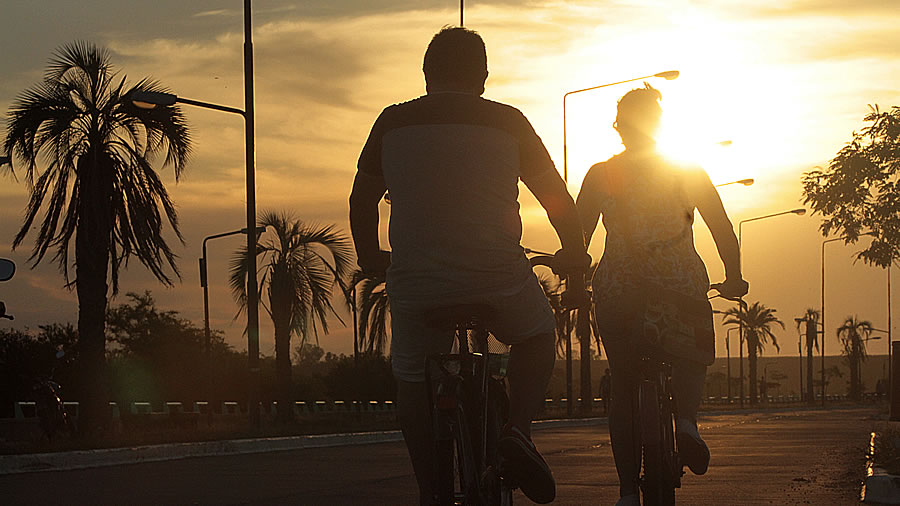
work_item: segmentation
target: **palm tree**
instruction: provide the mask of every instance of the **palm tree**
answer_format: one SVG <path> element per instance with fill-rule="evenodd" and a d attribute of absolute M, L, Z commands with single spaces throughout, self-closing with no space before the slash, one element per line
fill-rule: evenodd
<path fill-rule="evenodd" d="M 874 329 L 870 321 L 860 321 L 854 316 L 848 316 L 845 321 L 837 330 L 837 334 L 843 346 L 842 352 L 846 359 L 850 370 L 850 397 L 854 400 L 859 400 L 861 392 L 860 366 L 867 356 L 865 343 Z"/>
<path fill-rule="evenodd" d="M 807 386 L 806 390 L 807 400 L 808 404 L 815 404 L 815 399 L 813 385 L 813 346 L 818 352 L 818 322 L 820 318 L 820 313 L 817 309 L 808 308 L 802 317 L 796 319 L 798 331 L 800 330 L 801 323 L 805 323 L 805 345 L 807 356 L 807 372 L 806 376 Z"/>
<path fill-rule="evenodd" d="M 110 277 L 113 296 L 118 292 L 118 272 L 134 255 L 163 284 L 172 285 L 168 269 L 179 277 L 174 255 L 161 233 L 166 220 L 181 241 L 175 207 L 152 163 L 156 154 L 165 153 L 162 166 L 172 165 L 178 181 L 190 153 L 190 136 L 183 115 L 177 106 L 148 110 L 136 108 L 128 98 L 135 90 L 166 92 L 158 83 L 146 78 L 130 86 L 112 70 L 109 52 L 88 43 L 76 42 L 60 48 L 50 62 L 43 81 L 22 93 L 10 108 L 4 150 L 26 163 L 25 179 L 31 193 L 23 225 L 12 242 L 15 249 L 29 233 L 40 210 L 45 209 L 29 261 L 37 267 L 50 248 L 69 289 L 74 286 L 78 299 L 78 353 L 84 384 L 81 428 L 92 432 L 109 417 L 105 381 L 105 319 Z M 74 280 L 70 279 L 70 246 L 74 235 Z"/>
<path fill-rule="evenodd" d="M 390 305 L 385 286 L 385 280 L 383 276 L 364 278 L 360 283 L 361 291 L 359 296 L 358 315 L 358 334 L 360 338 L 359 351 L 365 353 L 383 355 L 387 346 L 388 338 L 388 321 L 390 317 Z"/>
<path fill-rule="evenodd" d="M 275 339 L 276 371 L 278 390 L 278 416 L 281 421 L 290 421 L 292 417 L 291 339 L 294 334 L 299 337 L 301 346 L 314 336 L 318 345 L 319 326 L 324 334 L 328 332 L 328 315 L 332 314 L 340 320 L 331 303 L 332 292 L 336 284 L 341 286 L 351 270 L 352 250 L 349 240 L 332 226 L 308 225 L 284 213 L 264 212 L 258 223 L 273 232 L 258 244 L 257 254 L 263 273 L 259 283 L 260 295 L 265 291 L 269 299 L 262 302 L 274 325 Z M 244 311 L 247 301 L 246 285 L 248 258 L 248 249 L 244 246 L 236 252 L 232 261 L 230 283 L 234 295 Z"/>
<path fill-rule="evenodd" d="M 784 329 L 784 323 L 775 315 L 776 309 L 768 308 L 759 302 L 755 302 L 747 306 L 743 304 L 726 310 L 724 324 L 743 325 L 743 335 L 747 345 L 749 368 L 749 391 L 751 404 L 755 404 L 757 400 L 757 357 L 762 354 L 769 339 L 778 351 L 781 351 L 772 328 L 777 325 Z"/>

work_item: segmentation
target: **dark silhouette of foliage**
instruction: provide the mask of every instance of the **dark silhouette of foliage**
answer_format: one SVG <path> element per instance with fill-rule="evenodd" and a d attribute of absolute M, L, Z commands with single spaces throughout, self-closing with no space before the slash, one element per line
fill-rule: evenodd
<path fill-rule="evenodd" d="M 900 256 L 900 171 L 900 107 L 895 106 L 889 111 L 880 111 L 876 104 L 863 119 L 871 124 L 853 133 L 851 141 L 840 150 L 826 169 L 819 168 L 803 175 L 803 201 L 812 207 L 813 212 L 822 214 L 825 219 L 820 227 L 824 237 L 833 234 L 846 237 L 845 244 L 856 243 L 861 234 L 871 235 L 874 239 L 870 245 L 856 255 L 865 262 L 886 268 Z"/>
<path fill-rule="evenodd" d="M 182 174 L 190 149 L 190 135 L 179 107 L 165 107 L 148 110 L 136 108 L 129 99 L 135 90 L 167 91 L 156 82 L 146 78 L 131 86 L 113 70 L 108 52 L 89 43 L 77 42 L 61 47 L 51 60 L 43 81 L 23 92 L 9 109 L 7 135 L 3 149 L 25 164 L 25 178 L 31 195 L 22 225 L 12 244 L 15 249 L 33 229 L 37 234 L 30 260 L 35 267 L 50 249 L 69 287 L 74 285 L 79 299 L 78 331 L 80 368 L 88 392 L 81 409 L 82 428 L 91 431 L 105 422 L 106 406 L 104 321 L 109 288 L 106 281 L 111 278 L 113 295 L 118 291 L 118 272 L 135 256 L 162 283 L 172 284 L 168 269 L 178 276 L 174 255 L 163 236 L 163 224 L 166 220 L 181 240 L 175 207 L 152 163 L 157 154 L 164 153 L 163 166 L 172 165 L 177 179 Z M 73 237 L 75 280 L 70 279 L 70 249 Z M 37 226 L 34 222 L 43 208 L 43 218 Z"/>
<path fill-rule="evenodd" d="M 0 390 L 0 417 L 14 417 L 14 402 L 33 400 L 32 386 L 40 379 L 50 377 L 51 373 L 64 388 L 67 395 L 78 390 L 72 381 L 73 372 L 71 364 L 75 357 L 75 343 L 77 339 L 77 333 L 71 324 L 52 324 L 39 326 L 40 331 L 36 333 L 14 329 L 0 329 L 0 382 L 3 386 Z M 62 350 L 65 354 L 64 360 L 57 359 L 55 354 Z"/>
<path fill-rule="evenodd" d="M 186 406 L 211 395 L 218 400 L 235 399 L 239 386 L 232 376 L 242 377 L 246 368 L 246 357 L 227 346 L 220 331 L 212 331 L 210 339 L 210 368 L 204 367 L 207 362 L 204 331 L 179 315 L 177 311 L 159 310 L 150 292 L 126 294 L 129 301 L 109 309 L 107 319 L 107 328 L 112 348 L 109 353 L 111 385 L 114 397 L 124 407 L 135 401 L 147 401 L 160 404 L 164 401 L 180 400 Z"/>

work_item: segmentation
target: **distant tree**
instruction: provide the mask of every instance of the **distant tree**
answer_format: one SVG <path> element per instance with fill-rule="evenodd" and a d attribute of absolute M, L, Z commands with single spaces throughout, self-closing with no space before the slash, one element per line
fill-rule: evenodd
<path fill-rule="evenodd" d="M 284 213 L 266 212 L 260 216 L 259 225 L 267 227 L 268 232 L 261 238 L 256 255 L 263 258 L 260 263 L 264 272 L 259 284 L 260 293 L 266 293 L 264 305 L 273 322 L 275 331 L 275 355 L 279 405 L 288 408 L 279 410 L 278 417 L 284 423 L 293 418 L 291 339 L 295 334 L 303 345 L 313 336 L 318 344 L 319 326 L 324 334 L 328 332 L 328 316 L 333 315 L 340 320 L 332 305 L 331 298 L 336 285 L 342 288 L 352 269 L 352 247 L 347 237 L 332 226 L 308 225 Z M 235 255 L 232 262 L 230 284 L 235 297 L 244 309 L 247 301 L 246 287 L 248 250 L 243 246 Z"/>
<path fill-rule="evenodd" d="M 754 302 L 748 306 L 742 305 L 728 309 L 723 323 L 727 325 L 743 326 L 743 334 L 747 347 L 749 367 L 749 392 L 751 404 L 755 404 L 757 400 L 757 369 L 758 355 L 762 354 L 769 339 L 778 351 L 780 349 L 773 331 L 776 325 L 784 329 L 784 323 L 775 315 L 776 310 L 768 307 L 758 302 Z"/>
<path fill-rule="evenodd" d="M 111 277 L 113 295 L 118 291 L 118 271 L 134 256 L 164 284 L 172 284 L 166 268 L 178 275 L 174 256 L 163 235 L 163 221 L 168 222 L 180 240 L 176 209 L 152 163 L 158 153 L 166 154 L 162 166 L 173 164 L 176 180 L 184 169 L 190 149 L 190 135 L 178 106 L 146 110 L 135 107 L 129 98 L 134 90 L 166 91 L 154 81 L 145 79 L 131 86 L 112 69 L 108 52 L 91 44 L 78 42 L 61 47 L 51 61 L 43 81 L 22 93 L 9 110 L 4 150 L 26 163 L 26 181 L 31 194 L 22 225 L 12 244 L 15 249 L 33 229 L 38 233 L 30 260 L 36 267 L 51 247 L 69 288 L 74 286 L 79 300 L 78 326 L 80 370 L 84 376 L 87 397 L 82 398 L 79 427 L 90 432 L 106 422 L 108 411 L 105 377 L 105 319 L 109 289 L 107 282 Z M 70 280 L 70 247 L 74 236 L 75 280 Z M 33 224 L 43 208 L 41 225 Z"/>
<path fill-rule="evenodd" d="M 850 371 L 850 386 L 849 393 L 852 400 L 859 400 L 861 392 L 861 380 L 860 373 L 861 363 L 867 359 L 866 343 L 873 330 L 872 323 L 866 320 L 860 321 L 854 316 L 848 316 L 843 323 L 837 330 L 837 335 L 841 341 L 843 347 L 842 352 L 848 364 Z"/>
<path fill-rule="evenodd" d="M 206 398 L 208 394 L 220 397 L 227 394 L 223 387 L 230 383 L 223 369 L 228 366 L 233 351 L 225 342 L 221 332 L 211 331 L 209 361 L 206 353 L 204 331 L 173 310 L 160 310 L 150 291 L 141 294 L 130 292 L 126 295 L 127 301 L 109 309 L 107 317 L 108 340 L 111 344 L 109 355 L 111 366 L 112 387 L 116 399 L 124 410 L 133 401 L 161 402 L 178 400 L 187 403 Z M 204 366 L 208 363 L 216 364 L 210 369 Z M 207 392 L 213 386 L 217 392 Z"/>
<path fill-rule="evenodd" d="M 822 214 L 825 219 L 820 227 L 824 237 L 832 233 L 846 237 L 845 243 L 855 243 L 861 234 L 868 233 L 875 238 L 870 245 L 856 255 L 865 262 L 886 268 L 900 257 L 900 172 L 900 107 L 894 106 L 888 113 L 870 105 L 870 111 L 863 119 L 870 124 L 858 132 L 853 132 L 851 141 L 840 150 L 826 169 L 817 169 L 803 175 L 803 188 L 804 202 L 811 205 L 813 212 Z"/>
<path fill-rule="evenodd" d="M 807 402 L 811 404 L 815 404 L 815 397 L 813 387 L 813 346 L 818 352 L 818 324 L 820 317 L 819 310 L 808 308 L 802 317 L 796 319 L 798 332 L 802 323 L 805 328 L 805 347 L 807 355 L 806 390 Z"/>

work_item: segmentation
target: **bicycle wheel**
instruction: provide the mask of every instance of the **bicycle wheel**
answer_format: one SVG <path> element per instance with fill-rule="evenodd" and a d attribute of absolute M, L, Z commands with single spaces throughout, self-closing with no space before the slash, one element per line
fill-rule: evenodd
<path fill-rule="evenodd" d="M 644 506 L 667 506 L 675 504 L 675 482 L 672 461 L 668 455 L 674 453 L 674 446 L 670 454 L 669 447 L 673 439 L 673 429 L 671 413 L 667 408 L 669 403 L 661 398 L 658 386 L 654 381 L 642 380 L 639 385 L 638 399 L 639 403 L 640 428 L 643 468 L 643 475 L 640 482 Z"/>

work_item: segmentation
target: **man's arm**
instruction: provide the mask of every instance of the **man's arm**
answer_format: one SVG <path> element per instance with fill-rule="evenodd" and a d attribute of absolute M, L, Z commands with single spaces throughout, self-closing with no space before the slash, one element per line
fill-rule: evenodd
<path fill-rule="evenodd" d="M 551 224 L 556 231 L 563 249 L 574 252 L 585 252 L 584 236 L 574 201 L 568 191 L 565 183 L 556 171 L 552 169 L 537 177 L 533 177 L 523 181 L 545 210 Z"/>
<path fill-rule="evenodd" d="M 357 171 L 350 197 L 350 220 L 351 232 L 356 249 L 358 266 L 365 272 L 383 272 L 389 263 L 389 256 L 380 250 L 378 234 L 379 218 L 378 205 L 386 190 L 384 178 Z"/>

